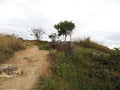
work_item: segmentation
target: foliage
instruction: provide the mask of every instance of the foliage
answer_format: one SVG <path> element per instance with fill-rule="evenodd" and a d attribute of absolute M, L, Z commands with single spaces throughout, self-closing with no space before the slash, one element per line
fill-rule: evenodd
<path fill-rule="evenodd" d="M 120 49 L 118 48 L 111 50 L 108 48 L 93 41 L 91 41 L 89 37 L 85 39 L 75 42 L 75 44 L 74 44 L 71 42 L 59 42 L 55 43 L 55 48 L 48 50 L 51 52 L 49 53 L 50 59 L 50 68 L 52 72 L 52 76 L 50 77 L 40 77 L 38 82 L 36 86 L 36 90 L 120 90 L 120 65 Z M 53 26 L 58 30 L 58 34 L 59 36 L 64 35 L 66 40 L 67 35 L 71 35 L 72 31 L 73 30 L 75 26 L 74 23 L 66 21 L 62 22 L 61 22 Z M 52 39 L 52 41 L 55 41 L 56 37 L 56 34 L 53 34 L 48 37 Z M 39 45 L 40 47 L 42 46 L 40 45 Z"/>
<path fill-rule="evenodd" d="M 120 72 L 120 48 L 114 48 L 111 52 L 110 57 L 109 64 L 112 68 L 113 66 L 113 70 L 118 71 Z"/>
<path fill-rule="evenodd" d="M 58 30 L 58 34 L 59 36 L 64 35 L 65 35 L 65 42 L 66 40 L 67 35 L 70 35 L 71 36 L 72 31 L 75 27 L 75 24 L 71 21 L 63 21 L 65 22 L 61 22 L 59 23 L 54 25 L 54 28 Z"/>
<path fill-rule="evenodd" d="M 50 35 L 49 34 L 49 38 L 50 38 L 52 43 L 55 43 L 57 36 L 57 35 L 58 34 L 54 33 Z"/>
<path fill-rule="evenodd" d="M 42 82 L 40 81 L 38 85 L 40 87 L 36 89 L 39 90 L 39 89 L 43 90 L 82 90 L 120 90 L 120 75 L 119 70 L 120 62 L 119 64 L 120 59 L 119 56 L 120 56 L 119 52 L 120 52 L 118 49 L 115 49 L 107 53 L 101 50 L 99 51 L 96 49 L 90 48 L 86 48 L 80 45 L 81 44 L 76 44 L 76 48 L 75 59 L 72 59 L 70 55 L 67 53 L 54 50 L 50 50 L 50 57 L 51 63 L 50 67 L 52 71 L 53 72 L 51 77 L 50 78 L 42 77 Z"/>
<path fill-rule="evenodd" d="M 37 41 L 36 44 L 40 50 L 49 50 L 49 42 L 47 41 Z"/>
<path fill-rule="evenodd" d="M 65 54 L 60 52 L 57 52 L 53 50 L 50 52 L 51 60 L 51 67 L 50 67 L 53 72 L 53 76 L 50 78 L 44 78 L 44 82 L 43 82 L 40 84 L 39 85 L 40 87 L 36 89 L 40 90 L 38 89 L 45 90 L 50 90 L 48 89 L 52 87 L 53 90 L 78 90 L 80 89 L 85 90 L 89 88 L 90 84 L 87 80 L 86 76 L 85 78 L 83 74 L 84 72 L 85 71 L 80 68 L 79 69 L 77 68 L 76 67 L 73 63 L 73 62 L 68 55 Z M 81 81 L 83 82 L 80 82 Z"/>
<path fill-rule="evenodd" d="M 69 55 L 70 55 L 70 57 L 74 59 L 74 57 L 76 50 L 75 52 L 75 47 L 74 43 L 70 42 L 60 42 L 56 44 L 55 50 L 61 52 L 63 52 Z"/>
<path fill-rule="evenodd" d="M 9 58 L 13 55 L 14 51 L 16 51 L 20 49 L 24 49 L 23 41 L 22 40 L 17 38 L 17 37 L 13 35 L 13 36 L 8 35 L 4 36 L 6 35 L 0 35 L 0 63 L 3 62 Z"/>

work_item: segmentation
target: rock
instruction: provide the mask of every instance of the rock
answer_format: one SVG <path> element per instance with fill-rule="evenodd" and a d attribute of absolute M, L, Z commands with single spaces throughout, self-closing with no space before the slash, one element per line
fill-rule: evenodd
<path fill-rule="evenodd" d="M 20 70 L 17 66 L 5 64 L 1 64 L 3 65 L 0 65 L 0 77 L 7 77 L 5 78 L 15 76 L 17 75 L 21 75 L 21 68 Z"/>
<path fill-rule="evenodd" d="M 24 60 L 29 60 L 29 58 L 30 57 L 26 56 L 25 55 Z"/>

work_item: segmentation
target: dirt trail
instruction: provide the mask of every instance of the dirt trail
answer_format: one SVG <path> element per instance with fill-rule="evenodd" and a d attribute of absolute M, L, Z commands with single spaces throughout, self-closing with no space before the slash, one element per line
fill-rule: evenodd
<path fill-rule="evenodd" d="M 23 74 L 20 76 L 19 76 L 8 78 L 4 80 L 0 80 L 0 90 L 31 90 L 38 79 L 39 76 L 42 75 L 47 72 L 48 66 L 47 58 L 48 52 L 48 51 L 43 50 L 39 50 L 36 46 L 32 46 L 34 47 L 28 48 L 28 49 L 16 52 L 13 58 L 12 58 L 7 62 L 5 63 L 15 65 L 22 70 Z M 26 58 L 28 59 L 25 59 Z"/>

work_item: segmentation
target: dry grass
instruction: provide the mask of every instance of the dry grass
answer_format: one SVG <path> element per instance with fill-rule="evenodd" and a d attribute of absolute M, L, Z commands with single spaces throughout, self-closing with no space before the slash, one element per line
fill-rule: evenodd
<path fill-rule="evenodd" d="M 13 55 L 14 51 L 16 51 L 20 49 L 23 49 L 24 48 L 23 41 L 17 38 L 16 36 L 12 35 L 13 36 L 7 35 L 0 35 L 0 62 L 4 62 L 5 60 L 9 58 Z"/>
<path fill-rule="evenodd" d="M 88 37 L 88 38 L 83 39 L 85 40 L 80 40 L 76 42 L 78 43 L 82 46 L 88 48 L 90 48 L 98 50 L 103 52 L 110 53 L 110 49 L 107 47 L 103 45 L 101 45 L 93 41 L 90 41 L 92 40 Z"/>

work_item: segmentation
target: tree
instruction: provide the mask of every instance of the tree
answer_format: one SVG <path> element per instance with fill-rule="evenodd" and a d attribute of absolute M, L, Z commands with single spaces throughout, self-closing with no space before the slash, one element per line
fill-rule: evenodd
<path fill-rule="evenodd" d="M 41 28 L 35 28 L 33 29 L 32 30 L 32 31 L 36 39 L 36 40 L 40 41 L 42 39 L 42 35 L 45 34 L 44 30 Z"/>
<path fill-rule="evenodd" d="M 53 43 L 55 43 L 57 35 L 58 34 L 54 33 L 50 35 L 49 36 L 49 37 Z"/>
<path fill-rule="evenodd" d="M 71 36 L 72 32 L 75 27 L 75 25 L 76 24 L 72 23 L 72 21 L 63 21 L 65 22 L 61 22 L 59 23 L 54 25 L 54 28 L 57 29 L 59 37 L 60 36 L 62 35 L 65 36 L 65 42 L 68 34 L 69 36 L 70 34 L 70 42 L 71 40 Z"/>

